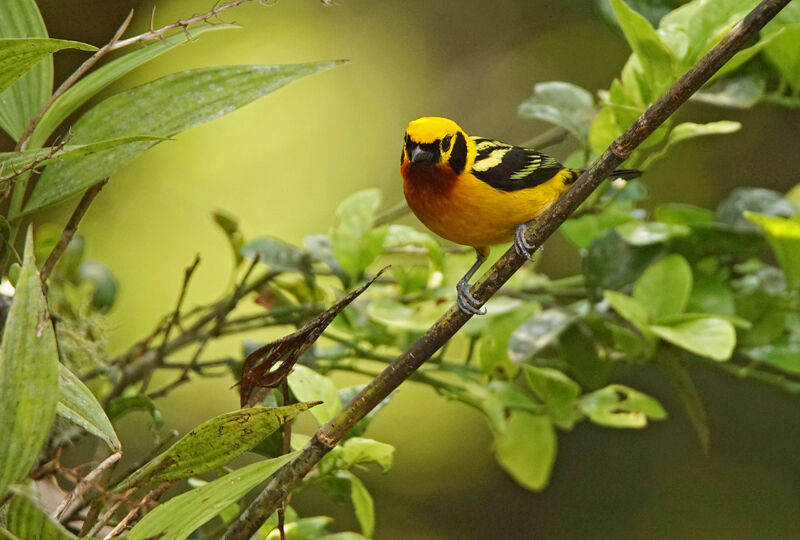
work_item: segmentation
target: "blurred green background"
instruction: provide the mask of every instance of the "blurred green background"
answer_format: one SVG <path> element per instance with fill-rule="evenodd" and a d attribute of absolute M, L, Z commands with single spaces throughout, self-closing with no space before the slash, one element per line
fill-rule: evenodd
<path fill-rule="evenodd" d="M 252 3 L 223 14 L 224 21 L 241 23 L 242 29 L 209 33 L 150 64 L 117 84 L 109 93 L 179 70 L 207 65 L 291 63 L 347 57 L 349 64 L 301 80 L 240 110 L 155 147 L 112 178 L 81 225 L 91 256 L 103 260 L 120 280 L 120 293 L 112 315 L 111 352 L 119 352 L 147 333 L 172 307 L 186 266 L 198 252 L 203 257 L 186 305 L 215 299 L 225 289 L 230 269 L 229 246 L 210 218 L 214 208 L 236 214 L 248 236 L 268 234 L 299 244 L 307 234 L 327 231 L 339 200 L 360 188 L 380 187 L 387 207 L 402 198 L 397 157 L 407 121 L 423 115 L 451 116 L 469 133 L 520 143 L 548 128 L 541 122 L 517 119 L 516 108 L 538 81 L 565 80 L 593 91 L 607 87 L 629 54 L 625 42 L 599 19 L 593 1 L 343 0 L 329 8 L 314 0 L 282 0 L 269 7 Z M 692 369 L 707 405 L 712 433 L 711 455 L 704 456 L 678 403 L 652 372 L 629 374 L 626 381 L 662 400 L 672 417 L 641 432 L 600 429 L 586 423 L 559 437 L 559 451 L 551 486 L 538 495 L 519 488 L 491 459 L 489 431 L 479 414 L 408 384 L 371 426 L 371 437 L 397 445 L 395 466 L 386 476 L 373 470 L 362 475 L 377 504 L 377 538 L 457 539 L 462 538 L 800 538 L 800 430 L 798 397 L 699 368 Z M 757 186 L 786 191 L 800 180 L 800 111 L 762 105 L 750 111 L 731 111 L 690 103 L 678 115 L 691 121 L 739 120 L 745 127 L 737 134 L 696 140 L 678 148 L 645 175 L 651 207 L 670 200 L 712 207 L 736 186 Z M 136 8 L 132 31 L 146 31 L 154 3 L 156 27 L 211 8 L 212 1 L 39 0 L 51 36 L 104 44 L 130 9 Z M 231 379 L 187 384 L 160 403 L 168 425 L 183 430 L 238 405 Z M 578 272 L 578 256 L 559 238 L 551 239 L 540 268 L 554 278 Z M 335 515 L 341 528 L 356 525 L 351 511 L 312 494 L 293 501 L 300 513 Z M 84 56 L 65 51 L 56 55 L 56 78 L 61 81 Z M 123 442 L 130 447 L 149 433 L 134 421 L 124 425 Z M 240 338 L 219 342 L 209 354 L 237 352 Z M 567 141 L 547 151 L 562 159 L 576 147 Z M 460 274 L 472 257 L 455 258 L 451 264 Z M 52 221 L 63 222 L 67 215 L 52 214 Z"/>

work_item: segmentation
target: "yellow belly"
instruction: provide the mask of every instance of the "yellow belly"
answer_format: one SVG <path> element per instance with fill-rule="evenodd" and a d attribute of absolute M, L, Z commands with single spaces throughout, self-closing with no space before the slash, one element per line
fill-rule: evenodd
<path fill-rule="evenodd" d="M 538 217 L 553 204 L 568 187 L 563 180 L 572 176 L 565 170 L 546 182 L 535 187 L 510 192 L 499 190 L 470 175 L 457 176 L 447 190 L 429 183 L 404 176 L 404 191 L 410 207 L 423 224 L 436 234 L 455 243 L 476 247 L 488 246 L 512 240 L 517 226 Z"/>

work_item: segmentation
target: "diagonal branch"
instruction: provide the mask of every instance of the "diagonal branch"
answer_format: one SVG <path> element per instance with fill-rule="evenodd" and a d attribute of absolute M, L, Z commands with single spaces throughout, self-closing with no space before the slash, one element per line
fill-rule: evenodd
<path fill-rule="evenodd" d="M 250 538 L 267 518 L 279 508 L 282 502 L 313 468 L 323 456 L 338 444 L 350 429 L 392 391 L 408 378 L 464 325 L 470 317 L 453 305 L 435 324 L 406 351 L 398 357 L 328 423 L 320 428 L 299 456 L 280 469 L 266 487 L 232 525 L 224 536 L 223 540 L 237 540 Z M 603 154 L 525 235 L 527 241 L 538 248 L 618 165 L 628 157 L 638 145 L 670 116 L 739 50 L 753 36 L 791 0 L 763 0 L 717 44 L 636 120 L 633 125 L 615 140 Z M 521 266 L 526 260 L 512 249 L 507 251 L 473 287 L 472 293 L 482 303 L 489 299 Z"/>

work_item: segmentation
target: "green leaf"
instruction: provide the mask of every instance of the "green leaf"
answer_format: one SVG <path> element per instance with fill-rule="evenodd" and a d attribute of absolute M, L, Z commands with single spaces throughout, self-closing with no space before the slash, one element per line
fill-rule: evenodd
<path fill-rule="evenodd" d="M 221 210 L 212 211 L 212 217 L 215 223 L 222 231 L 229 243 L 232 253 L 235 267 L 238 267 L 243 258 L 241 251 L 244 241 L 244 237 L 239 227 L 238 221 L 236 217 Z"/>
<path fill-rule="evenodd" d="M 606 384 L 614 369 L 608 355 L 599 353 L 598 349 L 600 346 L 595 335 L 590 332 L 585 332 L 580 325 L 573 325 L 562 334 L 559 340 L 560 356 L 562 360 L 568 367 L 568 374 L 585 388 L 594 389 Z M 603 317 L 604 323 L 611 324 L 608 320 Z M 637 335 L 636 339 L 641 340 Z"/>
<path fill-rule="evenodd" d="M 41 167 L 57 161 L 64 161 L 81 157 L 100 151 L 133 142 L 148 141 L 158 142 L 166 140 L 160 137 L 144 136 L 134 136 L 121 138 L 82 145 L 66 145 L 58 151 L 52 147 L 29 150 L 21 152 L 12 152 L 0 153 L 0 167 L 3 171 L 3 175 L 7 175 L 13 171 L 17 170 L 38 160 L 36 167 Z"/>
<path fill-rule="evenodd" d="M 382 250 L 387 233 L 387 227 L 372 228 L 375 214 L 380 202 L 381 197 L 379 189 L 368 189 L 356 193 L 350 196 L 339 205 L 336 212 L 338 221 L 330 233 L 332 251 L 342 268 L 352 280 L 358 280 L 363 272 L 376 258 Z"/>
<path fill-rule="evenodd" d="M 57 406 L 57 413 L 92 434 L 102 439 L 112 451 L 121 451 L 121 444 L 111 424 L 102 407 L 89 388 L 63 364 L 59 364 L 59 387 L 61 396 Z"/>
<path fill-rule="evenodd" d="M 331 466 L 336 469 L 349 469 L 355 465 L 363 463 L 374 462 L 378 464 L 385 473 L 392 467 L 395 448 L 394 446 L 367 438 L 357 437 L 351 437 L 331 452 L 333 462 Z M 322 471 L 326 468 L 321 467 Z"/>
<path fill-rule="evenodd" d="M 618 289 L 633 282 L 640 274 L 665 252 L 664 244 L 658 244 L 635 246 L 629 244 L 612 228 L 600 234 L 590 247 L 583 260 L 583 272 L 589 292 L 591 298 L 600 297 L 606 289 Z"/>
<path fill-rule="evenodd" d="M 713 222 L 714 218 L 713 213 L 706 209 L 686 204 L 678 203 L 668 203 L 658 207 L 655 212 L 655 219 L 659 222 L 676 225 L 687 225 L 708 224 Z"/>
<path fill-rule="evenodd" d="M 252 259 L 258 256 L 258 261 L 268 266 L 273 270 L 284 272 L 296 272 L 307 276 L 311 276 L 311 260 L 309 255 L 291 245 L 273 238 L 265 236 L 252 240 L 242 247 L 240 251 L 243 256 Z"/>
<path fill-rule="evenodd" d="M 58 382 L 58 356 L 55 335 L 33 255 L 34 248 L 32 230 L 28 228 L 23 263 L 16 285 L 16 291 L 9 310 L 0 347 L 0 431 L 3 435 L 0 441 L 0 497 L 4 494 L 9 485 L 25 477 L 35 461 L 52 425 L 59 397 Z"/>
<path fill-rule="evenodd" d="M 88 51 L 94 51 L 98 49 L 94 46 L 74 41 L 44 38 L 0 38 L 0 92 L 4 91 L 41 60 L 57 51 L 70 48 Z"/>
<path fill-rule="evenodd" d="M 581 416 L 575 407 L 575 402 L 581 391 L 580 386 L 562 372 L 556 369 L 529 365 L 525 364 L 523 368 L 529 385 L 538 398 L 544 403 L 547 412 L 555 425 L 564 429 L 569 429 Z"/>
<path fill-rule="evenodd" d="M 46 56 L 41 62 L 33 67 L 10 87 L 0 94 L 0 125 L 14 140 L 18 140 L 27 124 L 38 112 L 49 98 L 53 89 L 53 66 L 52 57 Z M 4 0 L 3 5 L 3 14 L 0 18 L 0 38 L 47 38 L 48 36 L 44 23 L 34 0 Z"/>
<path fill-rule="evenodd" d="M 777 69 L 783 78 L 795 92 L 800 91 L 800 49 L 797 44 L 800 43 L 800 24 L 787 25 L 782 27 L 782 31 L 771 40 L 764 49 L 764 54 L 768 59 Z"/>
<path fill-rule="evenodd" d="M 440 271 L 444 271 L 444 252 L 436 239 L 431 235 L 425 232 L 421 232 L 411 227 L 405 225 L 391 224 L 388 228 L 383 247 L 384 249 L 397 248 L 408 246 L 417 246 L 427 250 L 433 269 Z"/>
<path fill-rule="evenodd" d="M 642 16 L 634 11 L 622 0 L 611 0 L 611 5 L 616 15 L 626 39 L 632 50 L 639 60 L 650 84 L 649 93 L 644 97 L 646 102 L 652 101 L 666 89 L 673 81 L 675 68 L 672 52 L 662 41 L 650 23 Z"/>
<path fill-rule="evenodd" d="M 701 397 L 686 367 L 675 358 L 666 355 L 660 360 L 668 375 L 668 379 L 677 393 L 686 411 L 702 449 L 707 454 L 710 448 L 710 430 L 708 423 L 706 411 Z"/>
<path fill-rule="evenodd" d="M 647 326 L 649 322 L 649 316 L 647 307 L 634 298 L 619 292 L 611 290 L 604 291 L 604 298 L 614 309 L 621 316 L 646 335 L 648 331 Z"/>
<path fill-rule="evenodd" d="M 88 282 L 94 285 L 94 292 L 92 296 L 92 307 L 101 312 L 108 311 L 113 305 L 116 299 L 117 289 L 117 280 L 111 271 L 105 264 L 98 260 L 94 259 L 90 259 L 82 262 L 79 271 L 81 280 Z"/>
<path fill-rule="evenodd" d="M 800 374 L 800 336 L 795 335 L 793 339 L 780 338 L 772 344 L 751 348 L 741 350 L 747 357 L 760 362 L 763 362 L 784 371 L 795 374 Z"/>
<path fill-rule="evenodd" d="M 666 142 L 662 149 L 650 155 L 642 165 L 642 169 L 648 169 L 656 161 L 665 155 L 671 147 L 679 142 L 693 138 L 703 136 L 725 134 L 733 133 L 741 129 L 741 123 L 734 121 L 717 121 L 704 124 L 700 124 L 691 122 L 685 122 L 677 125 L 670 131 Z"/>
<path fill-rule="evenodd" d="M 390 402 L 394 395 L 394 391 L 382 400 L 365 415 L 346 435 L 345 439 L 356 437 L 361 437 L 366 431 L 371 422 L 380 411 Z M 344 404 L 348 403 L 366 387 L 366 385 L 360 385 L 339 389 L 340 402 Z"/>
<path fill-rule="evenodd" d="M 155 428 L 159 428 L 164 423 L 163 418 L 152 399 L 145 395 L 139 394 L 138 395 L 124 396 L 118 398 L 111 402 L 108 408 L 108 418 L 113 421 L 118 419 L 130 412 L 137 410 L 144 410 L 148 412 L 152 419 Z"/>
<path fill-rule="evenodd" d="M 486 416 L 492 429 L 500 434 L 506 430 L 508 412 L 517 410 L 539 415 L 545 415 L 545 407 L 530 396 L 517 387 L 509 383 L 501 381 L 491 381 L 488 386 L 489 392 L 480 404 L 482 410 Z"/>
<path fill-rule="evenodd" d="M 274 66 L 230 66 L 201 68 L 175 73 L 113 96 L 96 105 L 80 118 L 73 128 L 74 136 L 70 142 L 81 144 L 136 135 L 171 137 L 185 130 L 227 114 L 301 77 L 334 67 L 337 62 L 316 62 L 305 64 Z M 56 163 L 46 167 L 22 213 L 29 213 L 62 201 L 84 190 L 115 172 L 131 159 L 155 144 L 151 142 L 139 142 L 121 146 L 65 163 Z"/>
<path fill-rule="evenodd" d="M 297 364 L 287 379 L 292 393 L 301 401 L 321 401 L 321 404 L 311 409 L 311 413 L 320 425 L 324 424 L 336 415 L 342 407 L 337 388 L 329 378 L 319 374 L 308 367 Z"/>
<path fill-rule="evenodd" d="M 35 504 L 25 496 L 18 494 L 13 497 L 8 506 L 5 524 L 6 529 L 13 535 L 7 538 L 23 540 L 27 539 L 46 540 L 69 540 L 77 538 L 57 522 L 48 516 L 45 511 Z M 2 531 L 0 527 L 0 536 L 5 536 Z"/>
<path fill-rule="evenodd" d="M 782 194 L 776 191 L 760 188 L 736 188 L 718 206 L 715 213 L 715 217 L 718 222 L 747 230 L 758 230 L 758 226 L 744 216 L 745 211 L 772 216 L 789 217 L 797 214 L 798 210 L 793 204 L 784 198 Z"/>
<path fill-rule="evenodd" d="M 375 521 L 374 502 L 371 496 L 361 480 L 353 474 L 347 471 L 341 471 L 337 474 L 349 481 L 351 486 L 351 491 L 350 495 L 352 504 L 362 532 L 366 537 L 371 537 L 374 533 Z"/>
<path fill-rule="evenodd" d="M 648 313 L 648 321 L 657 322 L 662 318 L 681 313 L 685 310 L 692 287 L 692 271 L 687 261 L 680 255 L 672 254 L 662 259 L 647 269 L 635 283 L 633 291 L 633 297 L 640 305 L 644 306 Z"/>
<path fill-rule="evenodd" d="M 748 220 L 756 224 L 764 233 L 777 258 L 784 273 L 788 287 L 793 290 L 800 290 L 800 219 L 788 219 L 764 215 L 745 211 L 744 215 Z"/>
<path fill-rule="evenodd" d="M 650 326 L 650 330 L 663 339 L 675 345 L 698 355 L 720 361 L 728 360 L 732 354 L 736 341 L 735 327 L 727 320 L 714 317 L 707 317 L 681 322 L 668 326 L 660 326 L 656 325 Z"/>
<path fill-rule="evenodd" d="M 129 540 L 142 540 L 157 537 L 161 540 L 183 540 L 199 527 L 219 514 L 229 506 L 239 500 L 248 492 L 298 455 L 298 451 L 269 460 L 256 462 L 236 470 L 192 490 L 176 496 L 154 508 L 135 525 L 125 537 Z"/>
<path fill-rule="evenodd" d="M 641 428 L 647 425 L 648 419 L 659 420 L 666 418 L 666 412 L 657 400 L 647 395 L 622 385 L 614 384 L 582 396 L 579 400 L 579 407 L 589 418 L 593 422 L 599 425 L 622 428 Z"/>
<path fill-rule="evenodd" d="M 585 214 L 578 217 L 568 219 L 559 229 L 578 249 L 586 250 L 603 231 L 631 221 L 635 219 L 632 213 L 632 208 L 628 205 L 615 204 L 598 214 Z"/>
<path fill-rule="evenodd" d="M 691 230 L 686 225 L 677 225 L 658 222 L 642 222 L 630 221 L 616 227 L 616 231 L 623 240 L 633 246 L 643 246 L 661 243 L 673 238 L 686 236 L 690 234 Z"/>
<path fill-rule="evenodd" d="M 766 81 L 761 77 L 754 75 L 740 75 L 727 77 L 712 84 L 694 94 L 690 99 L 701 102 L 719 106 L 742 109 L 749 108 L 755 105 L 763 98 L 766 88 Z"/>
<path fill-rule="evenodd" d="M 533 118 L 546 121 L 564 128 L 576 137 L 584 147 L 588 145 L 589 126 L 595 113 L 594 103 L 591 93 L 580 87 L 569 83 L 556 81 L 535 84 L 532 96 L 518 106 L 518 115 L 523 118 Z"/>
<path fill-rule="evenodd" d="M 527 361 L 543 349 L 553 344 L 559 335 L 578 319 L 579 314 L 569 310 L 560 308 L 554 308 L 540 312 L 514 330 L 508 341 L 508 355 L 512 362 L 519 363 Z"/>
<path fill-rule="evenodd" d="M 257 407 L 241 409 L 218 416 L 205 422 L 188 433 L 167 450 L 136 471 L 117 486 L 115 492 L 121 492 L 131 487 L 144 484 L 183 479 L 202 474 L 224 465 L 250 449 L 280 426 L 300 413 L 314 406 L 313 403 L 298 403 L 287 406 L 270 408 Z"/>
<path fill-rule="evenodd" d="M 344 286 L 348 286 L 349 282 L 349 277 L 338 261 L 332 250 L 330 236 L 322 234 L 315 234 L 305 237 L 304 244 L 306 249 L 311 256 L 327 265 Z"/>
<path fill-rule="evenodd" d="M 514 310 L 500 314 L 489 313 L 486 325 L 481 333 L 478 343 L 478 359 L 481 370 L 495 376 L 513 378 L 519 370 L 518 364 L 514 363 L 509 354 L 509 341 L 513 332 L 534 315 L 539 309 L 535 303 L 526 302 Z"/>
<path fill-rule="evenodd" d="M 520 411 L 512 411 L 507 419 L 505 431 L 496 434 L 495 454 L 498 462 L 519 484 L 528 489 L 539 491 L 547 485 L 555 459 L 557 442 L 554 428 L 549 417 Z"/>
<path fill-rule="evenodd" d="M 58 98 L 43 116 L 31 136 L 29 147 L 36 148 L 41 146 L 67 117 L 87 101 L 95 96 L 105 87 L 136 68 L 170 50 L 175 46 L 194 42 L 197 36 L 207 31 L 236 28 L 236 25 L 216 23 L 191 28 L 149 43 L 107 63 L 83 77 Z"/>

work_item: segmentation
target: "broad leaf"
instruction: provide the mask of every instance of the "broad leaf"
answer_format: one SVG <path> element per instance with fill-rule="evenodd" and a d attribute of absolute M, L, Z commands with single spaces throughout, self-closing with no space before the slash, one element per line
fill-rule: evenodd
<path fill-rule="evenodd" d="M 8 88 L 25 73 L 29 71 L 32 67 L 46 57 L 57 51 L 70 48 L 88 51 L 98 50 L 94 46 L 74 41 L 44 38 L 0 38 L 0 93 Z"/>
<path fill-rule="evenodd" d="M 800 47 L 797 46 L 800 41 L 800 24 L 791 24 L 783 27 L 779 35 L 775 36 L 765 48 L 764 52 L 769 61 L 774 65 L 791 88 L 797 93 L 800 89 Z"/>
<path fill-rule="evenodd" d="M 682 322 L 669 326 L 650 326 L 650 330 L 663 339 L 675 345 L 698 355 L 720 361 L 729 360 L 736 343 L 736 336 L 734 327 L 728 320 L 712 317 L 706 317 Z"/>
<path fill-rule="evenodd" d="M 620 237 L 632 246 L 643 246 L 661 243 L 666 241 L 672 238 L 686 236 L 690 234 L 690 230 L 687 226 L 657 222 L 640 222 L 630 221 L 616 227 L 616 231 Z"/>
<path fill-rule="evenodd" d="M 314 404 L 304 403 L 297 403 L 289 406 L 269 408 L 254 408 L 242 409 L 221 415 L 205 422 L 183 437 L 167 450 L 136 471 L 118 486 L 115 491 L 119 492 L 144 483 L 154 483 L 187 478 L 205 473 L 224 465 L 250 449 L 280 426 L 300 413 L 310 408 Z"/>
<path fill-rule="evenodd" d="M 272 459 L 250 464 L 192 490 L 174 497 L 158 506 L 141 519 L 125 537 L 130 540 L 140 540 L 157 537 L 161 540 L 181 540 L 189 537 L 193 531 L 219 514 L 229 506 L 239 500 L 249 491 L 263 481 L 296 456 L 297 452 Z"/>
<path fill-rule="evenodd" d="M 132 51 L 101 66 L 82 78 L 57 99 L 43 116 L 32 134 L 29 147 L 36 148 L 42 145 L 62 122 L 79 107 L 95 96 L 104 88 L 127 73 L 179 45 L 193 42 L 196 37 L 207 31 L 234 28 L 238 26 L 226 24 L 211 24 L 183 30 L 175 34 L 160 39 Z"/>
<path fill-rule="evenodd" d="M 172 74 L 108 98 L 88 111 L 73 127 L 74 136 L 71 142 L 81 144 L 136 135 L 169 137 L 233 111 L 301 77 L 334 67 L 338 62 L 317 62 L 305 64 L 274 66 L 231 66 L 200 68 Z M 29 213 L 59 202 L 79 193 L 115 172 L 131 159 L 155 144 L 151 142 L 138 142 L 90 155 L 82 159 L 47 166 L 22 213 Z"/>
<path fill-rule="evenodd" d="M 523 368 L 529 385 L 536 395 L 545 405 L 548 414 L 556 425 L 569 430 L 580 415 L 575 408 L 575 401 L 581 391 L 580 386 L 561 371 L 552 368 L 538 367 L 525 364 Z"/>
<path fill-rule="evenodd" d="M 662 259 L 647 269 L 635 283 L 633 291 L 633 298 L 648 311 L 648 321 L 656 322 L 660 319 L 681 313 L 685 310 L 692 287 L 692 271 L 687 261 L 679 255 L 672 254 Z"/>
<path fill-rule="evenodd" d="M 102 407 L 89 388 L 63 364 L 59 364 L 59 387 L 61 396 L 57 406 L 57 413 L 92 434 L 102 439 L 112 451 L 121 451 L 121 444 L 111 424 Z"/>
<path fill-rule="evenodd" d="M 5 493 L 7 487 L 25 477 L 34 463 L 47 436 L 54 418 L 59 397 L 58 378 L 58 356 L 55 335 L 33 255 L 33 236 L 30 228 L 27 235 L 23 264 L 16 285 L 16 290 L 7 318 L 0 347 L 0 454 L 0 496 Z"/>
<path fill-rule="evenodd" d="M 252 259 L 258 256 L 258 261 L 268 266 L 273 270 L 285 272 L 296 272 L 307 276 L 311 275 L 311 261 L 310 256 L 291 245 L 270 237 L 264 236 L 252 240 L 242 247 L 240 251 L 241 255 Z"/>
<path fill-rule="evenodd" d="M 526 361 L 534 356 L 543 349 L 553 344 L 561 333 L 578 319 L 578 314 L 562 308 L 553 308 L 537 314 L 514 330 L 508 341 L 508 355 L 512 362 L 520 363 Z"/>
<path fill-rule="evenodd" d="M 512 411 L 507 419 L 504 431 L 496 435 L 495 453 L 497 461 L 519 484 L 526 488 L 537 491 L 543 489 L 547 485 L 555 458 L 557 445 L 555 430 L 548 416 L 532 414 L 520 411 Z"/>
<path fill-rule="evenodd" d="M 588 145 L 589 126 L 595 113 L 594 103 L 591 93 L 580 87 L 566 82 L 553 81 L 535 84 L 533 96 L 524 101 L 518 108 L 518 115 L 523 118 L 533 118 L 546 121 L 562 127 L 575 136 L 584 146 Z"/>
<path fill-rule="evenodd" d="M 330 379 L 302 365 L 295 365 L 294 370 L 287 379 L 292 393 L 301 401 L 321 401 L 321 404 L 311 409 L 311 413 L 320 425 L 326 424 L 342 407 L 337 388 Z"/>
<path fill-rule="evenodd" d="M 744 216 L 749 220 L 759 226 L 766 236 L 777 258 L 784 273 L 788 288 L 795 290 L 800 290 L 800 222 L 797 218 L 789 219 L 758 214 L 751 212 L 745 212 Z"/>
<path fill-rule="evenodd" d="M 382 250 L 387 233 L 386 227 L 373 228 L 374 217 L 381 200 L 380 191 L 376 189 L 369 189 L 355 193 L 343 201 L 336 210 L 338 221 L 330 233 L 332 251 L 339 263 L 352 281 L 358 279 L 366 268 L 371 264 Z"/>
<path fill-rule="evenodd" d="M 648 331 L 647 326 L 649 322 L 648 308 L 633 297 L 624 294 L 617 291 L 609 290 L 604 292 L 604 298 L 614 309 L 621 316 L 646 335 Z"/>
<path fill-rule="evenodd" d="M 18 140 L 28 123 L 39 111 L 51 95 L 53 83 L 53 66 L 52 57 L 46 56 L 41 62 L 33 67 L 10 87 L 0 94 L 0 125 L 14 140 Z M 2 16 L 0 16 L 0 38 L 47 38 L 48 34 L 37 6 L 35 0 L 2 0 Z"/>
<path fill-rule="evenodd" d="M 363 534 L 370 539 L 374 533 L 375 523 L 374 501 L 361 480 L 349 471 L 341 471 L 336 475 L 346 479 L 350 482 L 351 488 L 350 497 L 357 518 Z"/>
<path fill-rule="evenodd" d="M 579 406 L 592 422 L 603 426 L 623 428 L 641 428 L 646 426 L 649 419 L 659 420 L 666 418 L 666 413 L 662 406 L 652 397 L 622 385 L 615 384 L 582 396 L 579 401 Z"/>

